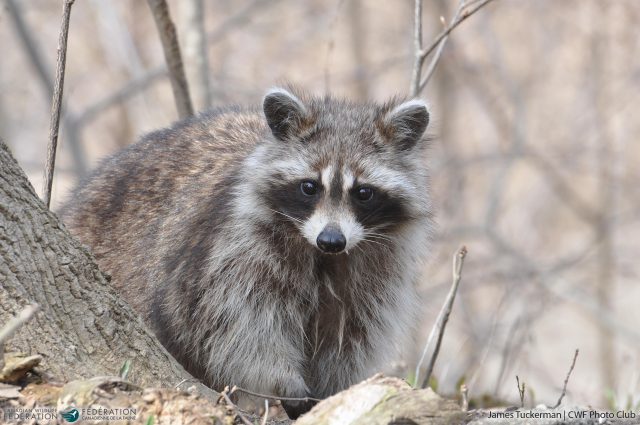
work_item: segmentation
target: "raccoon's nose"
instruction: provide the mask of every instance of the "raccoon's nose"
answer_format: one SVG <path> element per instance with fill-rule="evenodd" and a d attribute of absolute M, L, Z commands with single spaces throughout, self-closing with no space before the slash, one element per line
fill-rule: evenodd
<path fill-rule="evenodd" d="M 318 235 L 317 240 L 317 246 L 323 251 L 327 253 L 338 253 L 343 251 L 346 245 L 346 239 L 342 232 L 336 228 L 328 226 Z"/>

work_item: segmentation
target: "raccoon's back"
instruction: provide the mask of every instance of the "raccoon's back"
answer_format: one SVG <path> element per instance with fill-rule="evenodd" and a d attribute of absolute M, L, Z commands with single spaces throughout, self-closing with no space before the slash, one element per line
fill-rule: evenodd
<path fill-rule="evenodd" d="M 128 297 L 133 306 L 142 311 L 146 301 L 142 295 L 149 292 L 144 283 L 163 278 L 156 275 L 163 270 L 162 255 L 172 248 L 166 245 L 178 243 L 165 236 L 182 233 L 172 228 L 184 224 L 203 201 L 210 205 L 210 199 L 233 171 L 254 148 L 266 130 L 266 126 L 258 114 L 250 111 L 225 110 L 206 113 L 178 123 L 170 128 L 150 133 L 141 140 L 104 161 L 90 177 L 79 186 L 61 212 L 63 220 L 72 233 L 90 247 L 102 269 L 111 274 L 114 282 Z"/>

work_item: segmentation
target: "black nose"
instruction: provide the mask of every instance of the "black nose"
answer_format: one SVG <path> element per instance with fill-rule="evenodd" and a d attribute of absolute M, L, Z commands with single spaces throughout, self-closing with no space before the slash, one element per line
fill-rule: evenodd
<path fill-rule="evenodd" d="M 327 227 L 321 232 L 317 238 L 317 246 L 323 251 L 327 253 L 338 253 L 344 250 L 346 243 L 346 239 L 340 230 L 332 227 Z"/>

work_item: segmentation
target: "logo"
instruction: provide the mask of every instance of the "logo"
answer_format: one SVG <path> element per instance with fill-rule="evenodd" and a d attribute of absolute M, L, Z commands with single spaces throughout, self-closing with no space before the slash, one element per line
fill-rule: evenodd
<path fill-rule="evenodd" d="M 68 422 L 71 423 L 75 422 L 79 419 L 80 415 L 79 411 L 75 407 L 71 407 L 67 409 L 60 412 L 61 416 Z"/>

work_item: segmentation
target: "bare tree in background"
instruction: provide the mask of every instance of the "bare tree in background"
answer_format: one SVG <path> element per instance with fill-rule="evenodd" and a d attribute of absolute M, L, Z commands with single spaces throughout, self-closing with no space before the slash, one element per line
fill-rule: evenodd
<path fill-rule="evenodd" d="M 205 29 L 205 20 L 206 6 L 204 0 L 187 0 L 180 3 L 184 22 L 182 26 L 184 34 L 184 57 L 187 79 L 190 83 L 191 92 L 195 103 L 196 110 L 209 109 L 212 105 L 212 97 L 210 79 L 210 69 L 209 62 L 208 41 Z"/>
<path fill-rule="evenodd" d="M 179 118 L 183 119 L 193 114 L 193 106 L 191 101 L 189 89 L 184 70 L 180 48 L 175 27 L 172 20 L 166 0 L 148 0 L 161 40 L 164 54 L 168 69 L 175 102 Z"/>

